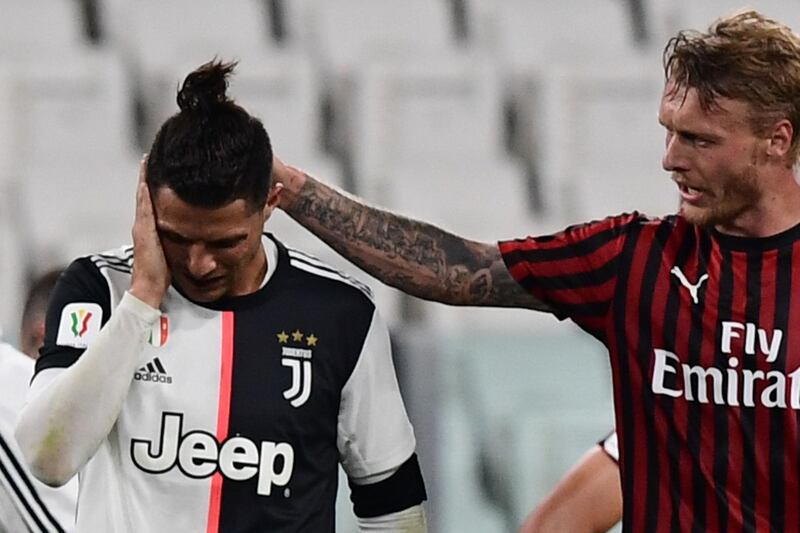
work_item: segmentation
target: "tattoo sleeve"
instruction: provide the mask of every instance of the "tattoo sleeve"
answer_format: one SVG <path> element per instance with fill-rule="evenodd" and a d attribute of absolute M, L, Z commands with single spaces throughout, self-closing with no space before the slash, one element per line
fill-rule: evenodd
<path fill-rule="evenodd" d="M 366 205 L 307 176 L 305 182 L 288 211 L 290 216 L 311 231 L 345 257 L 376 278 L 402 291 L 421 298 L 453 305 L 515 307 L 548 310 L 546 305 L 524 290 L 508 273 L 496 244 L 471 241 L 444 231 L 434 226 Z"/>

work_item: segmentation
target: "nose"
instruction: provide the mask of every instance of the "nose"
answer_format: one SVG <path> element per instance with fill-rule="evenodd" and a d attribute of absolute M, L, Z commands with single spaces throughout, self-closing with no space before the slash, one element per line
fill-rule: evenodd
<path fill-rule="evenodd" d="M 665 149 L 662 160 L 662 165 L 663 169 L 669 172 L 683 171 L 687 170 L 687 164 L 684 155 L 682 154 L 681 139 L 676 135 L 668 133 L 665 145 Z"/>
<path fill-rule="evenodd" d="M 217 266 L 215 258 L 201 243 L 190 245 L 187 261 L 187 269 L 190 275 L 197 279 L 202 279 L 214 271 Z"/>

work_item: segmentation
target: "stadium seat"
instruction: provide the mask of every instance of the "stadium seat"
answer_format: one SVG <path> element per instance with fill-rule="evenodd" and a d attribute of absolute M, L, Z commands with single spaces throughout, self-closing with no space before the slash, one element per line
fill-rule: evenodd
<path fill-rule="evenodd" d="M 61 55 L 72 51 L 85 49 L 86 43 L 83 32 L 83 22 L 81 17 L 80 2 L 76 1 L 28 0 L 4 0 L 2 6 L 2 16 L 0 16 L 0 60 L 12 58 L 16 60 L 36 61 L 40 58 L 55 54 Z"/>
<path fill-rule="evenodd" d="M 17 195 L 17 188 L 15 183 L 2 180 L 2 174 L 0 170 L 0 274 L 0 294 L 4 295 L 0 303 L 0 340 L 11 342 L 17 339 L 17 334 L 20 322 L 20 311 L 23 307 L 25 294 L 24 290 L 26 279 L 32 265 L 27 264 L 26 259 L 28 250 L 25 245 L 25 226 L 19 222 L 22 212 Z"/>
<path fill-rule="evenodd" d="M 523 94 L 522 100 L 527 110 L 522 128 L 531 132 L 531 137 L 524 149 L 536 157 L 541 176 L 540 187 L 548 201 L 546 209 L 560 213 L 571 223 L 598 218 L 621 212 L 638 210 L 654 216 L 673 212 L 678 202 L 675 188 L 661 167 L 664 133 L 657 120 L 657 115 L 663 83 L 663 74 L 659 61 L 647 57 L 610 69 L 603 66 L 563 67 L 553 68 L 545 79 L 540 80 L 538 88 Z"/>
<path fill-rule="evenodd" d="M 20 215 L 29 237 L 31 255 L 25 258 L 33 263 L 69 261 L 79 250 L 83 252 L 109 245 L 129 241 L 138 159 L 132 148 L 128 90 L 124 68 L 112 53 L 88 51 L 84 55 L 47 57 L 34 62 L 11 61 L 6 64 L 6 79 L 14 105 L 10 117 L 15 126 L 14 155 L 9 173 L 19 185 Z"/>
<path fill-rule="evenodd" d="M 555 2 L 544 0 L 505 0 L 499 3 L 492 0 L 468 0 L 471 18 L 477 22 L 487 45 L 493 48 L 505 70 L 515 74 L 528 74 L 550 64 L 567 61 L 588 64 L 600 58 L 629 53 L 634 44 L 632 28 L 625 2 L 614 0 L 597 0 L 589 3 L 585 0 L 562 0 Z"/>
<path fill-rule="evenodd" d="M 48 159 L 62 163 L 79 160 L 88 157 L 115 160 L 134 156 L 131 132 L 130 91 L 126 72 L 118 57 L 112 53 L 89 51 L 69 56 L 49 56 L 33 62 L 11 61 L 6 63 L 8 75 L 13 91 L 15 120 L 18 125 L 16 141 L 23 164 L 39 164 Z"/>
<path fill-rule="evenodd" d="M 434 166 L 437 173 L 449 168 L 459 171 L 476 166 L 480 170 L 504 159 L 502 132 L 503 118 L 500 82 L 491 66 L 469 53 L 446 56 L 428 56 L 413 63 L 365 64 L 354 79 L 347 114 L 353 165 L 359 192 L 374 201 L 382 202 L 391 201 L 391 194 L 381 194 L 390 185 L 384 176 L 392 168 L 403 168 L 424 173 L 428 165 Z"/>
<path fill-rule="evenodd" d="M 163 101 L 163 95 L 168 95 L 174 104 L 175 89 L 187 72 L 178 74 L 175 70 L 188 64 L 193 68 L 215 57 L 225 60 L 242 59 L 246 64 L 255 65 L 277 49 L 272 44 L 267 22 L 267 12 L 264 8 L 265 3 L 258 0 L 234 0 L 225 2 L 182 0 L 163 2 L 156 0 L 141 0 L 134 3 L 118 0 L 110 0 L 107 10 L 111 19 L 109 23 L 109 40 L 123 52 L 137 85 L 137 97 L 143 109 L 143 121 L 140 139 L 143 148 L 148 147 L 158 127 L 165 118 L 163 109 L 153 103 Z"/>
<path fill-rule="evenodd" d="M 358 70 L 362 64 L 379 60 L 401 61 L 433 54 L 439 55 L 453 50 L 455 46 L 451 16 L 445 1 L 409 0 L 401 2 L 394 0 L 339 0 L 332 2 L 325 0 L 305 0 L 306 14 L 310 30 L 309 37 L 324 69 L 338 76 Z"/>
<path fill-rule="evenodd" d="M 360 90 L 355 79 L 363 71 L 376 65 L 391 68 L 422 62 L 433 56 L 447 62 L 459 48 L 454 32 L 450 10 L 446 1 L 413 0 L 402 2 L 391 0 L 345 0 L 334 2 L 323 0 L 305 0 L 303 10 L 309 48 L 317 66 L 322 75 L 329 112 L 325 133 L 325 146 L 344 160 L 348 173 L 346 177 L 349 185 L 357 187 L 358 176 L 353 177 L 349 170 L 353 156 L 350 135 L 353 109 L 361 103 L 353 99 L 353 93 Z"/>
<path fill-rule="evenodd" d="M 747 2 L 736 0 L 705 0 L 700 2 L 691 0 L 649 0 L 649 6 L 654 28 L 659 31 L 660 37 L 658 44 L 662 46 L 677 31 L 681 29 L 705 30 L 716 19 L 741 9 L 755 9 L 790 26 L 796 32 L 800 31 L 800 6 L 797 2 L 784 0 L 751 0 Z"/>
<path fill-rule="evenodd" d="M 610 372 L 608 358 L 600 344 L 578 333 L 575 327 L 565 325 L 548 332 L 531 333 L 519 330 L 514 334 L 492 335 L 469 333 L 443 339 L 443 367 L 451 371 L 443 374 L 443 403 L 455 402 L 462 407 L 469 424 L 460 434 L 443 437 L 443 445 L 471 446 L 474 454 L 472 460 L 481 471 L 486 497 L 496 500 L 494 505 L 510 515 L 508 522 L 518 526 L 534 504 L 542 498 L 575 460 L 613 427 Z M 451 461 L 450 456 L 443 456 L 444 461 Z"/>

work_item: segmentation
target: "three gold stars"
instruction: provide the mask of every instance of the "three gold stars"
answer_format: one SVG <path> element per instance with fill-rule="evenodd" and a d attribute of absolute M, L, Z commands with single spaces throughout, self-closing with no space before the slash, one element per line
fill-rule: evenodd
<path fill-rule="evenodd" d="M 292 340 L 295 342 L 303 342 L 304 334 L 298 329 L 297 329 L 291 333 Z M 316 346 L 319 339 L 312 333 L 305 337 L 307 346 Z M 284 344 L 288 342 L 290 334 L 288 334 L 284 331 L 280 331 L 282 332 L 276 334 L 277 339 L 279 343 Z"/>

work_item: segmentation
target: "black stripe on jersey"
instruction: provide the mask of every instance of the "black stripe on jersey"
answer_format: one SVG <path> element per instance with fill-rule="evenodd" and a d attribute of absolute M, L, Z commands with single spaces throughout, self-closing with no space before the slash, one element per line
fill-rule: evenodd
<path fill-rule="evenodd" d="M 680 533 L 680 494 L 680 456 L 682 444 L 675 431 L 669 431 L 667 437 L 666 446 L 670 479 L 670 492 L 669 496 L 671 505 L 670 526 L 671 533 Z M 663 314 L 663 336 L 666 342 L 672 342 L 671 348 L 675 348 L 677 340 L 679 314 L 681 299 L 680 295 L 682 288 L 680 284 L 670 283 Z M 696 245 L 696 232 L 689 230 L 685 234 L 675 258 L 675 265 L 683 267 Z M 665 413 L 668 419 L 673 419 L 676 398 L 662 398 Z"/>
<path fill-rule="evenodd" d="M 756 444 L 755 425 L 755 408 L 742 406 L 741 411 L 742 440 L 743 452 L 742 490 L 741 497 L 744 531 L 755 531 L 756 481 L 756 461 L 755 448 Z M 747 267 L 745 317 L 748 322 L 760 323 L 761 282 L 762 256 L 760 251 L 750 251 L 746 253 Z M 756 357 L 742 357 L 742 367 L 753 371 L 757 369 Z"/>
<path fill-rule="evenodd" d="M 622 431 L 618 434 L 620 449 L 621 467 L 625 470 L 621 477 L 623 487 L 623 500 L 633 501 L 635 497 L 633 490 L 632 460 L 636 444 L 634 426 L 633 406 L 634 402 L 633 389 L 630 385 L 630 366 L 631 360 L 628 352 L 626 328 L 628 285 L 630 281 L 630 272 L 627 268 L 620 271 L 614 302 L 614 324 L 618 371 L 618 394 L 622 404 L 618 408 L 617 421 L 622 420 Z M 630 231 L 625 242 L 622 254 L 624 258 L 632 259 L 642 231 L 641 226 L 633 226 Z M 623 505 L 623 525 L 632 524 L 633 512 L 633 505 Z M 621 416 L 619 410 L 621 406 Z"/>
<path fill-rule="evenodd" d="M 618 262 L 618 255 L 612 259 L 596 269 L 572 274 L 562 274 L 550 276 L 545 276 L 539 275 L 526 277 L 523 281 L 523 286 L 530 291 L 532 287 L 543 287 L 549 290 L 586 288 L 601 285 L 611 280 L 617 275 Z"/>
<path fill-rule="evenodd" d="M 158 371 L 159 373 L 166 374 L 166 371 L 159 358 L 157 356 L 153 361 L 153 363 Z"/>
<path fill-rule="evenodd" d="M 134 252 L 133 246 L 125 246 L 120 250 L 122 254 L 106 252 L 93 255 L 99 257 L 106 259 L 118 260 L 122 261 L 126 261 L 130 262 L 133 258 Z"/>
<path fill-rule="evenodd" d="M 708 495 L 706 478 L 701 467 L 701 435 L 703 420 L 703 404 L 699 402 L 686 402 L 688 411 L 687 436 L 687 444 L 692 465 L 693 501 L 694 508 L 693 523 L 693 531 L 707 531 L 707 508 L 706 499 Z M 693 367 L 701 365 L 702 361 L 703 331 L 703 316 L 707 299 L 703 298 L 702 305 L 694 305 L 690 307 L 691 316 L 688 347 L 689 345 L 688 364 Z M 708 264 L 711 242 L 703 231 L 704 238 L 700 241 L 699 261 L 701 265 Z M 714 407 L 715 416 L 721 411 L 725 414 L 724 410 Z M 718 442 L 720 435 L 714 435 Z M 685 387 L 689 388 L 690 384 L 686 383 Z"/>
<path fill-rule="evenodd" d="M 614 227 L 599 232 L 584 240 L 577 242 L 570 246 L 563 246 L 555 248 L 551 248 L 528 250 L 519 249 L 507 254 L 505 260 L 509 268 L 514 265 L 521 262 L 537 262 L 554 261 L 584 256 L 588 255 L 595 252 L 604 245 L 620 236 L 621 227 Z M 544 237 L 536 239 L 539 242 L 546 242 L 547 238 Z"/>
<path fill-rule="evenodd" d="M 98 268 L 104 268 L 112 270 L 123 273 L 129 274 L 132 272 L 132 268 L 128 266 L 123 266 L 109 263 L 104 261 L 98 260 L 92 260 L 93 264 Z"/>
<path fill-rule="evenodd" d="M 733 260 L 731 252 L 727 247 L 721 247 L 719 293 L 717 330 L 715 341 L 715 346 L 721 346 L 722 336 L 722 319 L 729 320 L 733 315 L 733 302 L 734 282 Z M 715 486 L 720 487 L 727 487 L 729 470 L 729 436 L 728 409 L 715 409 L 715 444 L 713 473 Z M 717 496 L 719 500 L 718 514 L 719 526 L 720 531 L 727 531 L 729 519 L 728 498 L 727 491 L 718 491 Z M 720 353 L 721 357 L 719 367 L 724 369 L 727 365 L 727 354 Z"/>
<path fill-rule="evenodd" d="M 0 434 L 0 447 L 3 451 L 3 455 L 9 459 L 7 463 L 0 461 L 0 474 L 5 478 L 32 521 L 39 527 L 41 532 L 52 531 L 63 533 L 63 529 L 44 504 L 26 472 L 17 460 L 4 438 Z M 21 480 L 31 497 L 30 501 L 25 496 L 13 477 L 12 472 Z M 39 511 L 33 509 L 38 507 Z"/>
<path fill-rule="evenodd" d="M 784 458 L 786 451 L 784 445 L 784 411 L 780 409 L 772 409 L 770 423 L 770 526 L 776 531 L 785 531 L 785 481 Z M 787 334 L 789 333 L 789 310 L 792 291 L 791 281 L 792 277 L 792 257 L 794 248 L 791 247 L 779 254 L 777 262 L 776 283 L 773 331 L 780 329 Z M 775 370 L 786 375 L 787 351 L 784 347 L 775 363 Z M 788 453 L 796 453 L 794 449 Z"/>
<path fill-rule="evenodd" d="M 296 253 L 294 250 L 288 249 L 289 258 L 290 265 L 312 273 L 316 273 L 322 276 L 340 280 L 357 288 L 372 298 L 372 291 L 368 286 L 344 273 L 329 266 L 324 263 L 317 260 L 311 256 Z"/>
<path fill-rule="evenodd" d="M 118 266 L 126 267 L 130 268 L 132 266 L 133 256 L 131 251 L 131 254 L 127 256 L 123 257 L 116 256 L 114 255 L 98 254 L 90 256 L 93 261 L 95 262 L 99 261 L 104 262 Z"/>
<path fill-rule="evenodd" d="M 651 242 L 643 273 L 638 288 L 638 303 L 637 316 L 638 334 L 637 359 L 642 370 L 649 368 L 652 356 L 651 349 L 651 318 L 653 311 L 656 282 L 660 274 L 664 246 L 673 230 L 671 224 L 660 224 Z M 654 419 L 658 410 L 655 401 L 654 395 L 644 393 L 640 401 L 645 402 L 644 413 L 653 413 L 643 415 L 646 436 L 643 437 L 643 442 L 650 444 L 646 446 L 647 468 L 647 487 L 645 503 L 645 524 L 644 531 L 656 531 L 659 518 L 659 509 L 660 485 L 657 481 L 660 476 L 659 451 Z"/>
<path fill-rule="evenodd" d="M 427 499 L 426 490 L 417 457 L 416 452 L 399 467 L 397 471 L 388 478 L 375 484 L 359 485 L 348 480 L 355 515 L 362 518 L 374 517 L 401 511 L 420 504 Z"/>

